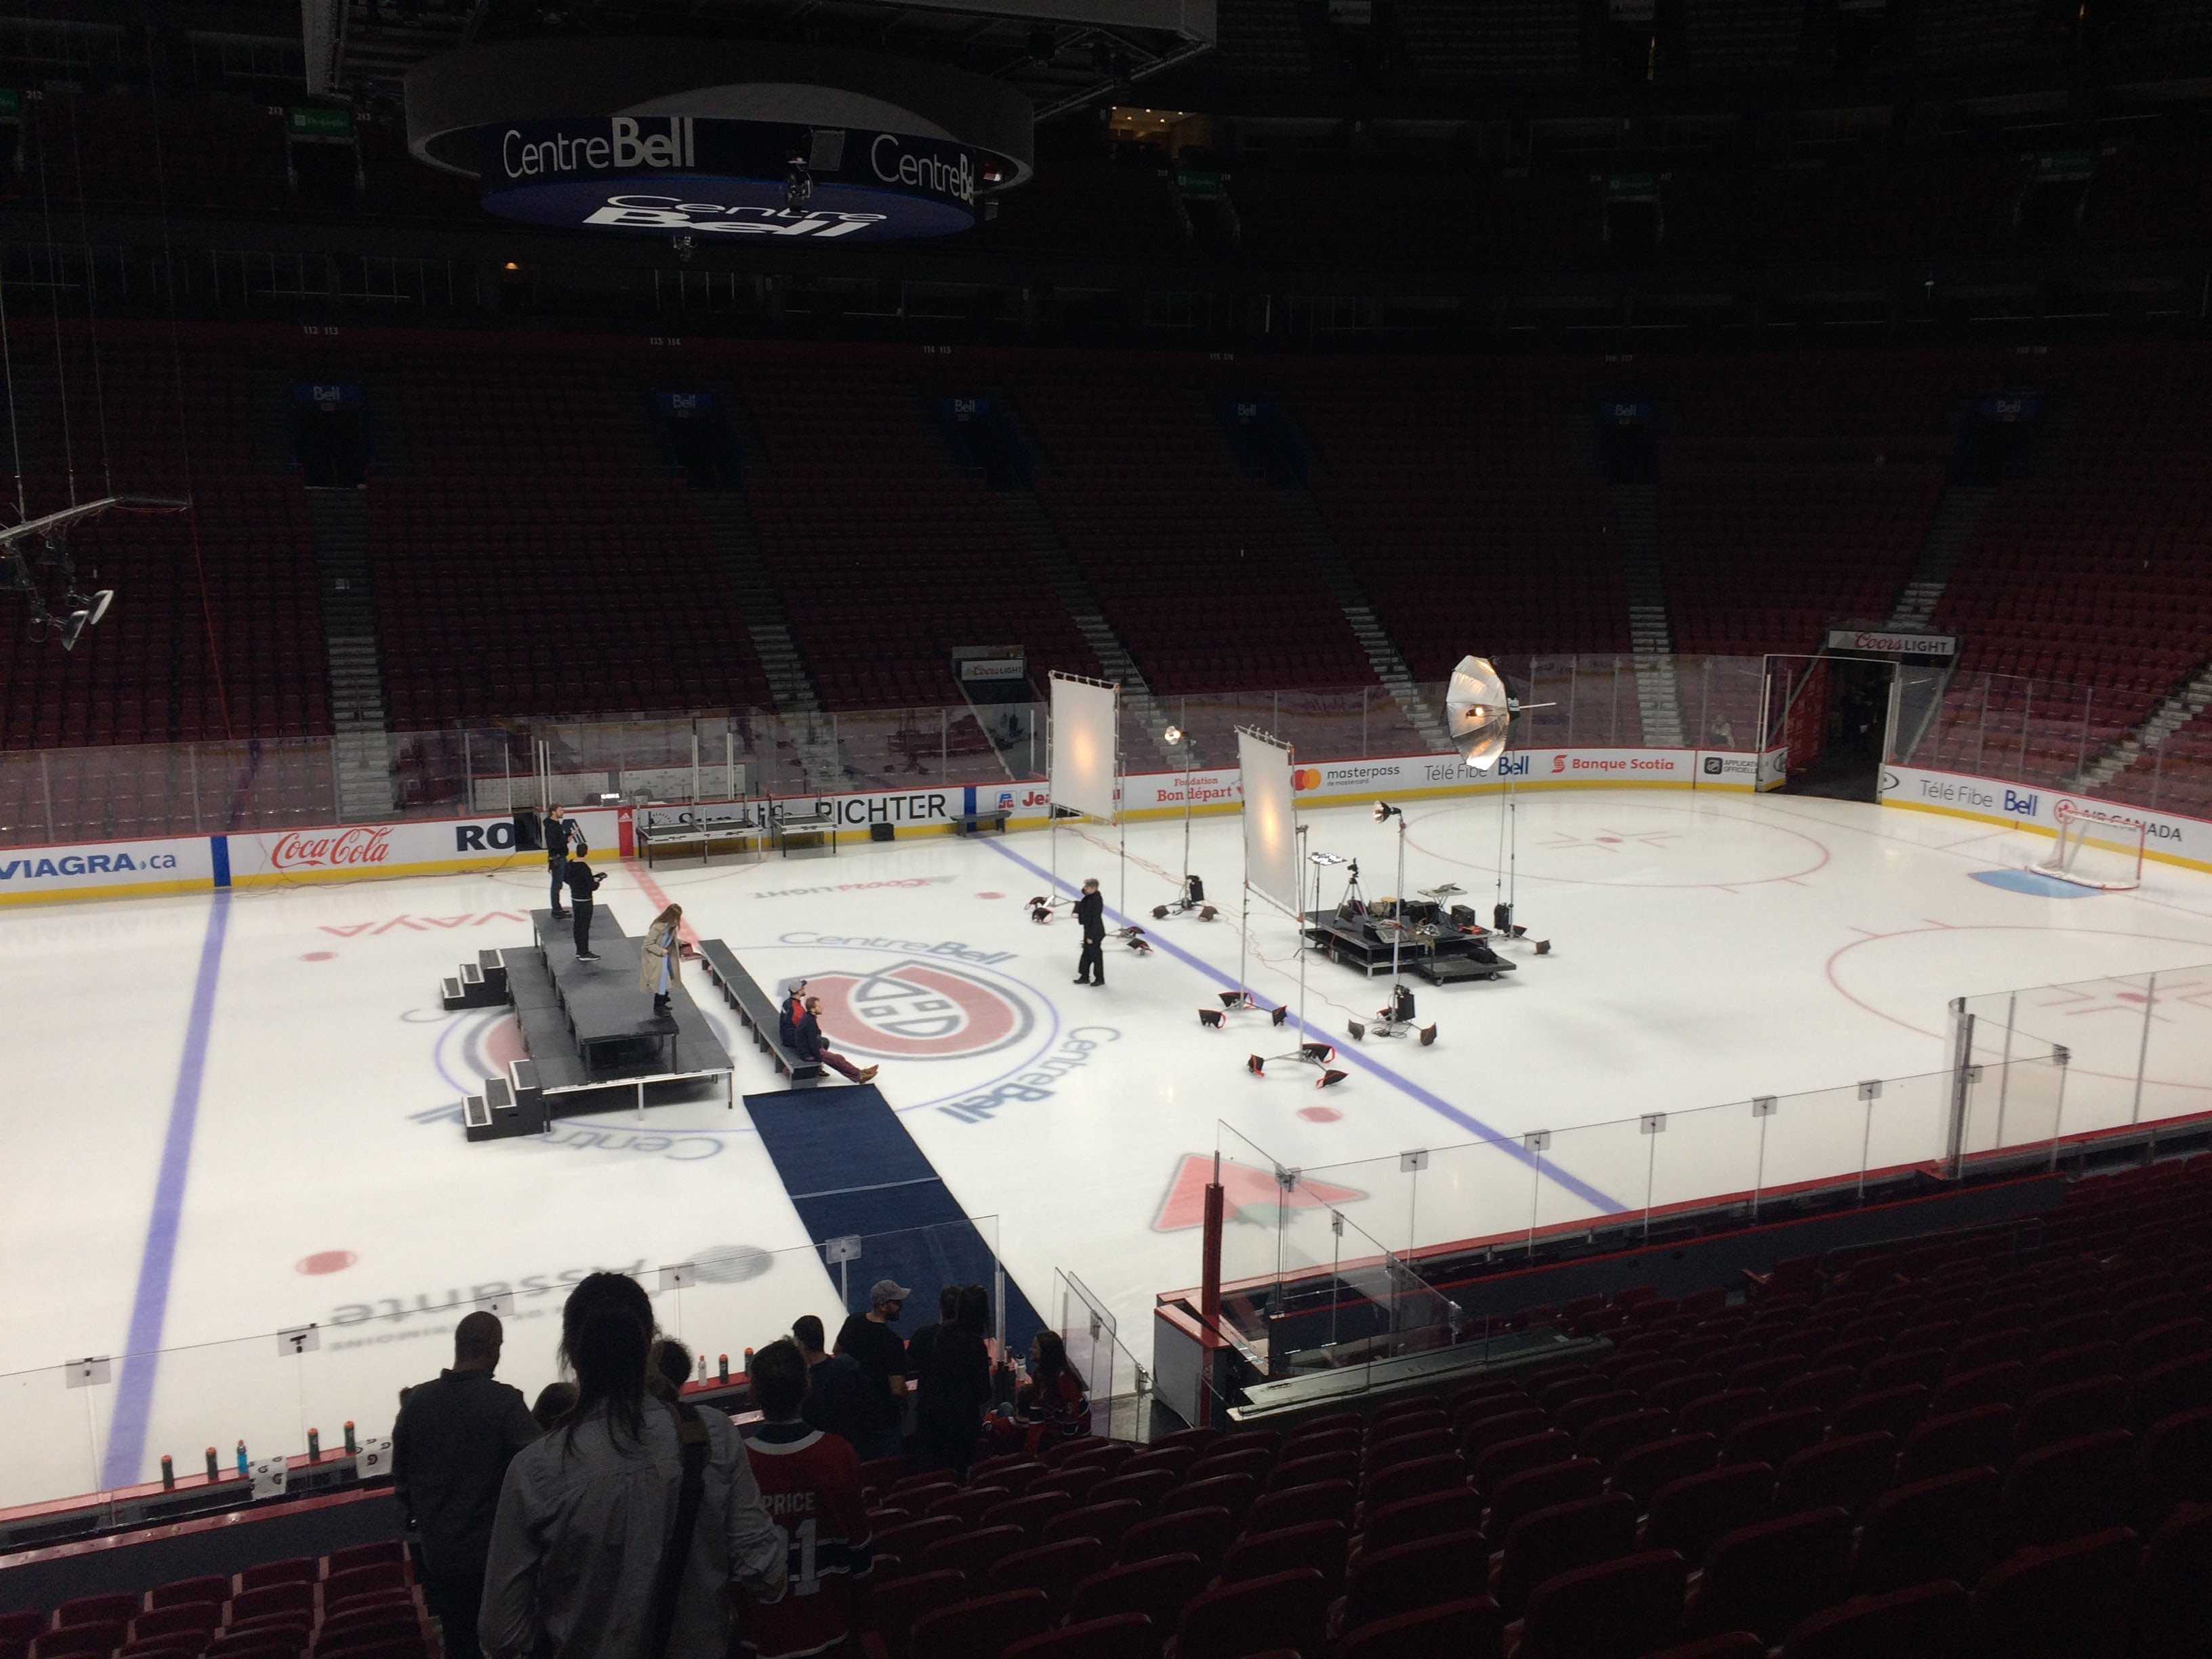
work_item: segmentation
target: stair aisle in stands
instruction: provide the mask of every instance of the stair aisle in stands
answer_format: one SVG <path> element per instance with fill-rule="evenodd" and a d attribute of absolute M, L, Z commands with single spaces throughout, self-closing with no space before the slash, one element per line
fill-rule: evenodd
<path fill-rule="evenodd" d="M 393 806 L 382 669 L 370 558 L 367 499 L 362 489 L 309 489 L 306 493 L 308 518 L 313 529 L 328 665 L 338 804 L 340 816 L 349 822 L 387 817 Z"/>
<path fill-rule="evenodd" d="M 1646 484 L 1617 484 L 1611 487 L 1614 520 L 1619 526 L 1621 569 L 1626 592 L 1631 635 L 1634 649 L 1637 692 L 1645 743 L 1680 747 L 1685 742 L 1677 685 L 1673 670 L 1673 647 L 1661 558 L 1656 486 Z"/>

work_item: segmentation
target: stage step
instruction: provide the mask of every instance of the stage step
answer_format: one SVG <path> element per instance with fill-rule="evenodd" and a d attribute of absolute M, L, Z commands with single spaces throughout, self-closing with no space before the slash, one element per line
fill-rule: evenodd
<path fill-rule="evenodd" d="M 534 1061 L 526 1058 L 511 1061 L 509 1070 L 510 1083 L 518 1102 L 534 1103 L 542 1092 Z"/>
<path fill-rule="evenodd" d="M 475 1141 L 517 1137 L 544 1133 L 547 1121 L 542 1095 L 534 1091 L 526 1096 L 519 1096 L 507 1078 L 487 1078 L 483 1094 L 468 1097 L 463 1112 L 466 1139 Z"/>
<path fill-rule="evenodd" d="M 496 948 L 487 947 L 479 951 L 478 962 L 485 984 L 504 1000 L 507 993 L 507 975 L 502 951 Z"/>
<path fill-rule="evenodd" d="M 496 951 L 482 952 L 478 962 L 461 963 L 458 974 L 443 981 L 443 1005 L 447 1011 L 500 1006 L 509 1001 L 506 969 L 501 963 L 484 963 L 481 957 L 498 957 Z"/>

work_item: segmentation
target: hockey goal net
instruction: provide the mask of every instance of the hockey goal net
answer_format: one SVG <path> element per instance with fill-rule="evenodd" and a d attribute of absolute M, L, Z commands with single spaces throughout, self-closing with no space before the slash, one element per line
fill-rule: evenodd
<path fill-rule="evenodd" d="M 2106 890 L 2129 890 L 2140 887 L 2147 831 L 2143 820 L 2067 803 L 2059 806 L 2056 844 L 2047 858 L 2029 866 L 2033 872 L 2079 885 Z"/>

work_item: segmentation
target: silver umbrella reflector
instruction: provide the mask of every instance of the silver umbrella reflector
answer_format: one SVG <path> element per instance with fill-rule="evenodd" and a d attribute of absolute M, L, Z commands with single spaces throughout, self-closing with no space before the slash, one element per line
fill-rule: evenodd
<path fill-rule="evenodd" d="M 1445 705 L 1450 735 L 1462 759 L 1471 767 L 1485 772 L 1491 769 L 1506 748 L 1512 719 L 1519 710 L 1496 669 L 1487 659 L 1468 654 L 1457 664 L 1448 682 Z"/>

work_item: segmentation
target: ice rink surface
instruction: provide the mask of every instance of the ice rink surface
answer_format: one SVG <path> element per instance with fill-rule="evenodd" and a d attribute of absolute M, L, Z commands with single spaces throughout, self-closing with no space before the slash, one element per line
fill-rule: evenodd
<path fill-rule="evenodd" d="M 2151 865 L 2140 892 L 2046 897 L 1975 878 L 2018 870 L 2050 842 L 1958 819 L 1802 798 L 1592 790 L 1525 796 L 1517 835 L 1519 919 L 1556 947 L 1500 982 L 1415 989 L 1437 1042 L 1350 1045 L 1349 1079 L 1323 1092 L 1293 1063 L 1249 1076 L 1244 1056 L 1292 1046 L 1252 1014 L 1209 1032 L 1194 1016 L 1238 978 L 1239 823 L 1199 819 L 1189 858 L 1223 915 L 1151 919 L 1181 874 L 1184 826 L 1158 822 L 1113 829 L 848 846 L 836 857 L 615 868 L 601 896 L 635 936 L 666 896 L 700 935 L 726 939 L 763 982 L 805 975 L 829 997 L 830 1034 L 858 1060 L 881 1063 L 880 1088 L 1041 1309 L 1058 1268 L 1077 1273 L 1117 1315 L 1125 1342 L 1149 1361 L 1151 1299 L 1200 1275 L 1187 1162 L 1211 1158 L 1222 1122 L 1277 1159 L 1304 1169 L 1941 1070 L 1951 997 L 2212 963 L 2212 877 Z M 545 1139 L 465 1144 L 458 1103 L 518 1049 L 507 1017 L 441 1012 L 438 982 L 481 947 L 527 944 L 529 908 L 546 902 L 543 860 L 522 854 L 505 871 L 0 911 L 12 1001 L 6 1121 L 10 1201 L 0 1212 L 0 1382 L 12 1431 L 0 1447 L 0 1504 L 144 1477 L 164 1451 L 191 1471 L 207 1447 L 301 1451 L 307 1427 L 383 1431 L 400 1388 L 445 1364 L 457 1303 L 512 1295 L 505 1376 L 532 1391 L 550 1377 L 561 1284 L 591 1269 L 707 1261 L 693 1289 L 658 1293 L 665 1326 L 733 1364 L 807 1310 L 836 1326 L 838 1297 L 744 1114 L 719 1100 L 562 1121 Z M 1486 917 L 1497 878 L 1500 805 L 1487 796 L 1407 805 L 1407 886 L 1456 882 Z M 1065 911 L 1038 926 L 1022 901 L 1091 873 L 1163 945 L 1146 958 L 1109 945 L 1104 989 L 1072 984 L 1078 936 Z M 1395 890 L 1396 834 L 1358 808 L 1308 812 L 1311 847 L 1358 858 L 1370 897 Z M 1387 983 L 1314 959 L 1307 966 L 1306 1018 L 1333 1038 L 1380 1005 Z M 1246 979 L 1263 1001 L 1298 1000 L 1294 923 L 1255 902 Z M 1559 1153 L 1560 1198 L 1643 1190 L 1634 1138 Z M 690 985 L 737 1058 L 738 1096 L 779 1082 L 695 967 Z M 155 1346 L 159 1362 L 118 1358 L 101 1386 L 64 1389 L 62 1362 Z M 318 1351 L 287 1360 L 272 1333 L 313 1322 Z M 1504 1191 L 1526 1192 L 1531 1176 L 1503 1150 L 1490 1148 Z M 2168 1088 L 2212 1109 L 2212 1076 L 2169 1077 Z M 2212 992 L 2175 1012 L 2212 1020 Z"/>

